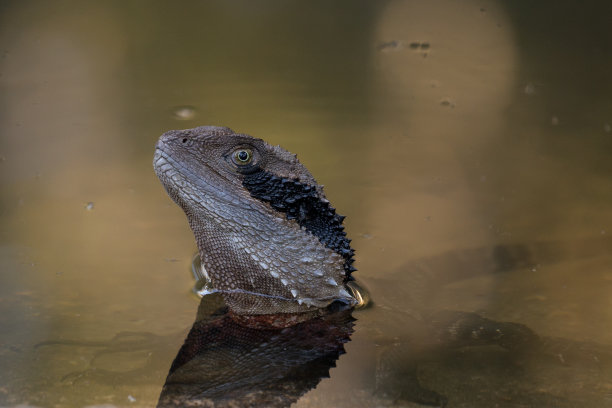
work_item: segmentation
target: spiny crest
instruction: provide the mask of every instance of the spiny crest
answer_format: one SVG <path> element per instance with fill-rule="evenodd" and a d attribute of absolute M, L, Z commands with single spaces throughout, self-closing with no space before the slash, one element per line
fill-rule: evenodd
<path fill-rule="evenodd" d="M 268 145 L 269 147 L 270 152 L 277 157 L 291 164 L 299 163 L 298 159 L 296 154 L 293 154 L 283 148 L 279 145 Z"/>
<path fill-rule="evenodd" d="M 317 191 L 322 194 L 322 190 L 320 186 L 318 186 L 314 178 L 307 168 L 299 162 L 297 156 L 278 145 L 273 146 L 265 143 L 266 155 L 269 159 L 266 163 L 263 169 L 279 177 L 290 179 L 294 179 L 302 183 L 307 184 L 312 186 L 316 186 Z"/>
<path fill-rule="evenodd" d="M 251 174 L 245 175 L 243 182 L 244 186 L 254 198 L 268 203 L 277 211 L 284 213 L 288 220 L 294 220 L 301 226 L 318 238 L 320 242 L 343 257 L 345 261 L 344 266 L 346 273 L 346 281 L 354 279 L 349 275 L 356 270 L 352 265 L 354 252 L 350 245 L 351 240 L 347 238 L 342 224 L 345 217 L 336 213 L 335 208 L 331 207 L 329 201 L 320 195 L 317 187 L 301 182 L 300 180 L 277 176 L 264 170 Z"/>

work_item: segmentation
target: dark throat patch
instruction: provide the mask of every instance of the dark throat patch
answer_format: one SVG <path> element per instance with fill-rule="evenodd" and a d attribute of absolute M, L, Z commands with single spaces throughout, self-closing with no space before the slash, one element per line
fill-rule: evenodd
<path fill-rule="evenodd" d="M 356 270 L 352 265 L 354 261 L 353 257 L 354 251 L 350 246 L 351 240 L 347 238 L 342 223 L 345 217 L 337 214 L 327 200 L 323 200 L 318 196 L 316 188 L 293 179 L 282 178 L 268 172 L 261 170 L 254 173 L 244 175 L 243 185 L 250 193 L 252 197 L 268 203 L 277 211 L 285 213 L 287 220 L 296 220 L 299 225 L 318 238 L 320 242 L 343 257 L 345 261 L 344 266 L 347 277 L 345 281 L 352 280 L 351 273 Z"/>

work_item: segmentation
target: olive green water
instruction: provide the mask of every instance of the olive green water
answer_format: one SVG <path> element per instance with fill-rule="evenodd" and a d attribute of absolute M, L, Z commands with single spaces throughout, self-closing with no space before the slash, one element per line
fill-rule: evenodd
<path fill-rule="evenodd" d="M 500 350 L 450 352 L 421 367 L 422 384 L 449 397 L 449 406 L 612 406 L 612 360 L 612 309 L 612 36 L 609 1 L 594 1 L 582 6 L 563 1 L 292 1 L 156 2 L 4 1 L 0 6 L 0 354 L 0 406 L 75 407 L 106 404 L 136 407 L 155 406 L 169 366 L 194 318 L 198 303 L 190 291 L 193 282 L 189 270 L 195 244 L 182 211 L 167 198 L 150 166 L 156 137 L 168 129 L 220 124 L 280 144 L 295 153 L 325 187 L 328 197 L 346 218 L 347 230 L 357 252 L 357 278 L 369 288 L 376 306 L 356 313 L 356 331 L 331 376 L 297 402 L 297 406 L 413 406 L 375 390 L 380 357 L 411 336 L 410 327 L 389 317 L 388 311 L 412 315 L 415 303 L 421 308 L 477 312 L 489 318 L 523 323 L 542 336 L 562 339 L 563 344 L 588 344 L 599 352 L 578 354 L 576 362 L 569 362 L 559 350 L 557 363 L 520 362 L 520 373 L 509 370 Z M 142 333 L 141 347 L 92 359 L 100 347 L 120 332 Z M 493 255 L 499 245 L 521 249 L 502 272 L 492 273 L 506 261 Z M 124 374 L 92 378 L 78 374 L 90 368 Z M 421 291 L 423 277 L 432 279 L 434 290 Z"/>

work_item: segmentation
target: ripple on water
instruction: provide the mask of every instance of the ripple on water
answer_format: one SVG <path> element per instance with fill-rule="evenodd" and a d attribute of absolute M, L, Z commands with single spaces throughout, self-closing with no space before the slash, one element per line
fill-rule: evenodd
<path fill-rule="evenodd" d="M 218 292 L 213 286 L 212 282 L 206 270 L 202 264 L 199 254 L 197 254 L 193 257 L 192 264 L 192 273 L 196 281 L 193 288 L 193 292 L 198 296 L 201 297 Z M 368 307 L 372 304 L 370 293 L 366 288 L 355 280 L 346 283 L 345 288 L 352 297 L 356 299 L 355 309 L 360 309 Z"/>
<path fill-rule="evenodd" d="M 193 288 L 193 291 L 197 296 L 202 297 L 216 292 L 212 284 L 212 282 L 204 266 L 201 262 L 200 254 L 196 254 L 192 260 L 192 273 L 196 281 Z"/>

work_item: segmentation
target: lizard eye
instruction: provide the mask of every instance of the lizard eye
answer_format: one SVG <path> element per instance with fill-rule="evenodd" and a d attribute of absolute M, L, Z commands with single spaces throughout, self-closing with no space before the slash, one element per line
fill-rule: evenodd
<path fill-rule="evenodd" d="M 246 148 L 242 148 L 235 151 L 234 152 L 232 156 L 234 163 L 240 166 L 246 165 L 251 163 L 253 159 L 253 154 L 251 150 Z"/>

